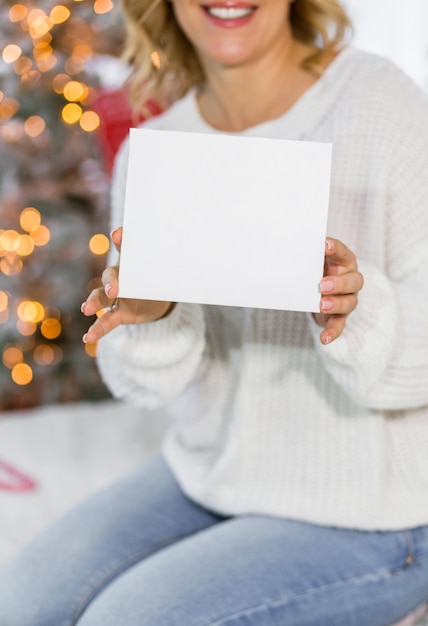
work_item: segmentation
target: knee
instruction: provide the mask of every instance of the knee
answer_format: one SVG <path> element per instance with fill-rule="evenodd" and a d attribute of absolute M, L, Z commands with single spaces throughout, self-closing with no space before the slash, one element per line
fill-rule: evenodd
<path fill-rule="evenodd" d="M 47 591 L 49 585 L 43 575 L 43 564 L 39 563 L 39 567 L 33 567 L 22 559 L 18 559 L 5 567 L 0 573 L 0 626 L 72 626 L 72 621 L 63 614 L 57 594 L 52 594 Z"/>

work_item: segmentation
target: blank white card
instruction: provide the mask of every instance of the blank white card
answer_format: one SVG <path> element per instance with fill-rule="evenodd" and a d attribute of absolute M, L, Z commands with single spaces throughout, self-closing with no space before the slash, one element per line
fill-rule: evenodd
<path fill-rule="evenodd" d="M 323 270 L 330 182 L 331 144 L 240 136 L 143 129 L 131 129 L 119 282 L 120 297 L 302 311 L 319 311 L 319 286 Z"/>

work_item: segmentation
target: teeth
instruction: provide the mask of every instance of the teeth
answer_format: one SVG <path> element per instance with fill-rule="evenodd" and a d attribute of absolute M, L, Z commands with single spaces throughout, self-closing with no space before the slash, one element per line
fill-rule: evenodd
<path fill-rule="evenodd" d="M 226 20 L 231 19 L 236 19 L 248 16 L 252 13 L 253 9 L 249 8 L 225 7 L 208 7 L 207 11 L 211 15 L 217 18 Z"/>

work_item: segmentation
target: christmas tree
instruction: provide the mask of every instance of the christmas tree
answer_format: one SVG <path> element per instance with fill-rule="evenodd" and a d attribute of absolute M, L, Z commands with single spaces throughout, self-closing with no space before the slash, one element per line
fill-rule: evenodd
<path fill-rule="evenodd" d="M 2 358 L 0 381 L 0 410 L 50 403 L 104 398 L 108 394 L 99 377 L 94 360 L 96 345 L 83 345 L 81 337 L 91 322 L 80 313 L 80 304 L 99 281 L 108 249 L 108 208 L 109 174 L 99 137 L 100 115 L 96 105 L 98 97 L 110 83 L 120 84 L 122 67 L 118 60 L 122 49 L 123 31 L 120 13 L 110 0 L 69 0 L 58 4 L 52 0 L 26 1 L 18 2 L 3 2 L 0 9 L 0 349 Z"/>

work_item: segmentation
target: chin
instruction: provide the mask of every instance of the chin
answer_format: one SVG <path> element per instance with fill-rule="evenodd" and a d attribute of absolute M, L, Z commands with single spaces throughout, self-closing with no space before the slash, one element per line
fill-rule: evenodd
<path fill-rule="evenodd" d="M 208 54 L 204 55 L 210 64 L 213 62 L 224 67 L 236 67 L 244 65 L 251 60 L 252 56 L 247 45 L 231 44 L 226 46 L 218 46 L 211 50 Z"/>

